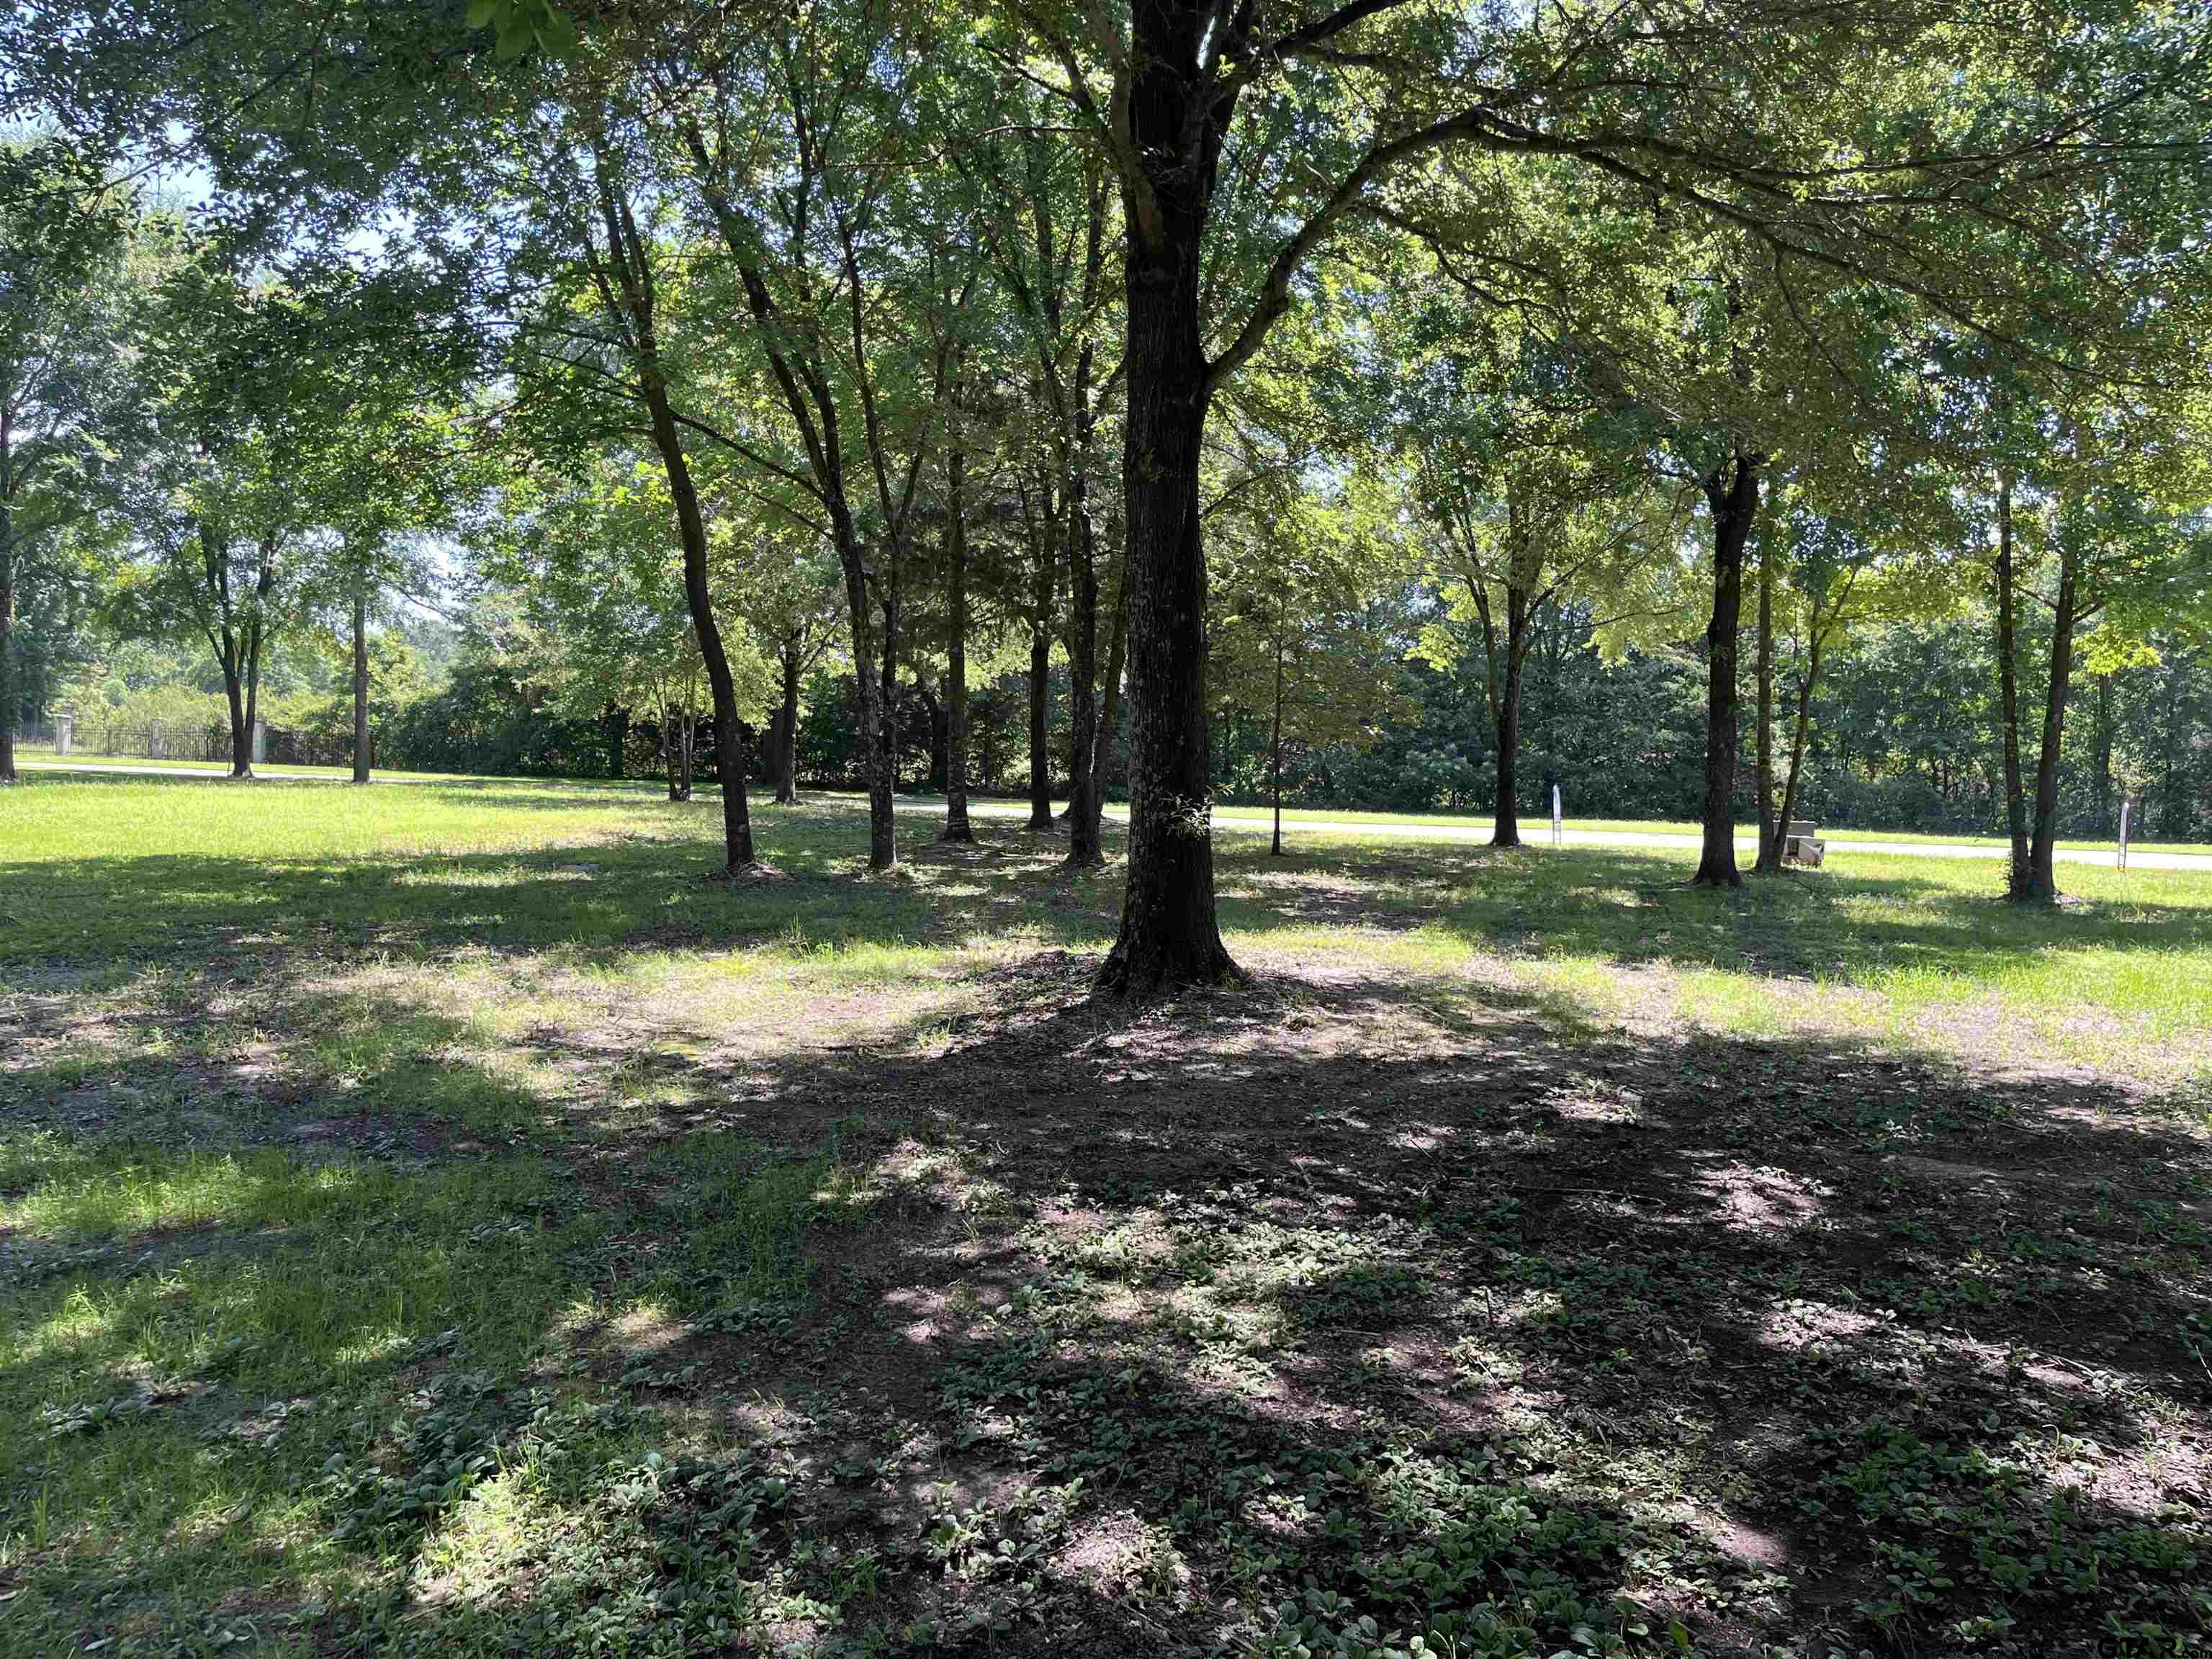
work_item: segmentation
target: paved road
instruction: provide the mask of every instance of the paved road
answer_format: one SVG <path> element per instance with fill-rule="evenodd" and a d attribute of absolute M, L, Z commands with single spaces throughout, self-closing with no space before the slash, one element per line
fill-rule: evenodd
<path fill-rule="evenodd" d="M 1416 823 L 1380 823 L 1360 821 L 1285 817 L 1285 836 L 1304 832 L 1484 844 L 1491 839 L 1491 830 L 1480 826 Z M 1881 855 L 1957 859 L 1997 859 L 2008 854 L 2003 846 L 1841 839 L 1828 837 L 1829 856 L 1854 852 Z M 1564 828 L 1563 842 L 1577 846 L 1694 849 L 1701 844 L 1698 836 L 1680 832 L 1587 830 Z M 2130 852 L 2130 868 L 2212 872 L 2212 854 Z M 1266 835 L 1272 828 L 1267 819 L 1217 816 L 1213 825 L 1218 831 Z M 1028 808 L 1017 804 L 970 802 L 971 815 L 996 818 L 1026 817 Z M 2112 850 L 2059 849 L 2054 854 L 2061 861 L 2111 866 L 2116 858 Z M 1534 847 L 1548 844 L 1548 823 L 1524 819 L 1524 833 Z M 941 812 L 941 805 L 934 801 L 901 802 L 901 811 Z M 1756 834 L 1737 836 L 1739 847 L 1756 850 Z M 1126 822 L 1126 813 L 1109 809 L 1107 817 Z"/>
<path fill-rule="evenodd" d="M 1285 818 L 1285 831 L 1481 844 L 1490 840 L 1490 830 L 1480 826 L 1417 823 L 1378 823 L 1362 821 Z M 2008 850 L 2000 845 L 1866 841 L 1831 836 L 1827 847 L 1832 857 L 1856 852 L 1875 855 L 1964 860 L 2002 858 Z M 1580 846 L 1688 850 L 1700 844 L 1696 836 L 1674 832 L 1588 830 L 1567 828 L 1562 833 L 1565 843 Z M 219 779 L 221 773 L 177 767 L 70 765 L 55 762 L 19 762 L 21 769 Z M 2134 851 L 2129 855 L 2131 868 L 2212 872 L 2212 854 Z M 1026 805 L 1000 801 L 970 801 L 970 816 L 997 820 L 1027 818 Z M 2112 866 L 2116 858 L 2112 849 L 2059 849 L 2054 857 L 2063 862 Z M 1214 828 L 1226 833 L 1267 834 L 1271 827 L 1266 819 L 1217 816 Z M 944 811 L 940 800 L 920 799 L 898 802 L 901 812 L 937 814 Z M 270 781 L 343 782 L 331 775 L 271 773 Z M 1528 820 L 1525 827 L 1534 846 L 1548 842 L 1548 826 L 1540 820 Z M 1756 835 L 1738 836 L 1739 846 L 1755 848 Z M 1126 821 L 1125 811 L 1109 809 L 1105 816 L 1117 822 Z M 441 781 L 434 779 L 386 779 L 397 783 Z"/>

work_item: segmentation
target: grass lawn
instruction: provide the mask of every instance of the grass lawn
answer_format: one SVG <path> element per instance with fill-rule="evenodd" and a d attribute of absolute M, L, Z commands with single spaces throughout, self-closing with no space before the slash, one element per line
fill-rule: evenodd
<path fill-rule="evenodd" d="M 776 882 L 713 881 L 720 815 L 634 790 L 449 781 L 368 792 L 39 773 L 0 807 L 0 1654 L 1231 1654 L 2177 1655 L 2212 1650 L 2212 875 L 2061 868 L 2070 904 L 2041 914 L 1995 902 L 1987 866 L 1873 856 L 1717 895 L 1686 890 L 1686 851 L 1527 850 L 1302 833 L 1282 860 L 1245 836 L 1218 842 L 1224 928 L 1249 982 L 1160 1012 L 1092 1005 L 1084 994 L 1119 909 L 1120 868 L 1071 878 L 1052 839 L 984 820 L 975 847 L 937 847 L 913 817 L 902 872 L 866 876 L 864 817 L 840 801 L 756 816 Z"/>
<path fill-rule="evenodd" d="M 1402 813 L 1285 807 L 1284 824 L 1345 823 L 1490 829 L 1494 822 L 1490 814 Z M 1869 842 L 2003 848 L 2002 837 L 1852 829 L 1823 825 L 1822 838 L 1833 842 Z M 1579 832 L 1662 834 L 1691 836 L 1702 833 L 1699 823 L 1687 820 L 1569 819 L 1566 827 Z M 68 766 L 119 769 L 155 766 L 225 775 L 228 763 L 169 762 L 77 754 L 66 758 Z M 348 769 L 263 765 L 255 770 L 263 778 L 348 780 Z M 379 781 L 490 785 L 514 781 L 398 771 L 379 771 Z M 1264 805 L 1216 805 L 1216 820 L 1265 824 L 1273 821 L 1273 809 Z M 2212 854 L 2212 844 L 2155 842 L 2136 836 L 2130 844 L 2138 852 Z M 565 787 L 649 793 L 659 786 L 632 780 L 627 782 L 580 781 L 565 782 Z M 1543 842 L 1548 836 L 1548 815 L 1540 812 L 1523 817 L 1522 833 L 1532 843 Z M 2111 840 L 2061 839 L 2056 844 L 2063 850 L 2112 852 Z M 62 764 L 50 748 L 19 750 L 21 758 L 36 766 Z M 902 808 L 942 809 L 942 796 L 901 796 Z M 986 810 L 1023 805 L 1009 798 L 974 796 L 971 800 Z M 1756 824 L 1741 824 L 1738 830 L 1740 841 L 1756 842 Z M 1109 811 L 1126 814 L 1127 802 L 1109 802 Z M 862 800 L 860 796 L 829 795 L 823 799 Z"/>

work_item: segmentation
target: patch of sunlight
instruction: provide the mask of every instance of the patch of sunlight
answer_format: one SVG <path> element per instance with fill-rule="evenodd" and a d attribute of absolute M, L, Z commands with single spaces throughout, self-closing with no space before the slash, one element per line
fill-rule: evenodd
<path fill-rule="evenodd" d="M 301 1217 L 310 1205 L 351 1182 L 351 1173 L 338 1165 L 301 1166 L 271 1151 L 246 1158 L 194 1152 L 176 1156 L 156 1155 L 41 1183 L 29 1193 L 0 1207 L 0 1224 L 50 1235 L 111 1236 L 160 1228 L 174 1229 L 226 1223 L 263 1226 Z"/>
<path fill-rule="evenodd" d="M 421 1548 L 414 1575 L 425 1600 L 477 1600 L 498 1591 L 503 1573 L 532 1553 L 543 1538 L 563 1519 L 563 1513 L 535 1488 L 524 1470 L 511 1468 L 477 1483 L 445 1516 Z"/>
<path fill-rule="evenodd" d="M 100 1308 L 83 1285 L 72 1288 L 55 1313 L 27 1331 L 19 1325 L 11 1334 L 9 1360 L 17 1369 L 27 1369 L 42 1359 L 79 1352 L 112 1336 L 120 1323 L 124 1310 L 119 1302 Z"/>
<path fill-rule="evenodd" d="M 1709 1029 L 1750 1036 L 1775 1036 L 1791 1030 L 1796 1024 L 1773 982 L 1717 969 L 1684 968 L 1674 975 L 1673 1001 L 1676 1018 Z"/>
<path fill-rule="evenodd" d="M 338 1345 L 332 1351 L 331 1364 L 339 1372 L 386 1366 L 411 1347 L 413 1338 L 404 1327 L 397 1323 L 374 1330 L 366 1330 L 357 1333 L 351 1340 Z"/>

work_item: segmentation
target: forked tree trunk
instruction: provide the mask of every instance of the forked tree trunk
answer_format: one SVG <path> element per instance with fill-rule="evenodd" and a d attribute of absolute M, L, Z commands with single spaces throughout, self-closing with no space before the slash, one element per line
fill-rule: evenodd
<path fill-rule="evenodd" d="M 2002 745 L 2009 848 L 2008 896 L 2018 901 L 2031 897 L 2031 855 L 2020 744 L 2020 702 L 2017 671 L 2016 578 L 2012 511 L 2013 478 L 2007 473 L 2000 477 L 1997 500 L 1998 550 L 1995 574 L 1997 604 L 1997 648 L 2001 694 Z"/>
<path fill-rule="evenodd" d="M 967 781 L 969 769 L 969 708 L 965 643 L 968 629 L 967 549 L 964 515 L 965 454 L 956 444 L 947 455 L 947 580 L 948 599 L 947 665 L 945 684 L 946 763 L 946 819 L 939 839 L 954 842 L 972 842 L 974 836 L 968 810 Z"/>
<path fill-rule="evenodd" d="M 351 781 L 356 784 L 370 782 L 371 772 L 369 743 L 368 654 L 366 646 L 367 599 L 366 584 L 357 584 L 353 601 L 352 614 L 354 732 Z"/>
<path fill-rule="evenodd" d="M 1117 938 L 1101 973 L 1103 988 L 1143 996 L 1219 981 L 1237 972 L 1220 936 L 1214 892 L 1206 687 L 1206 586 L 1200 521 L 1200 472 L 1204 427 L 1210 396 L 1200 325 L 1200 254 L 1211 181 L 1160 178 L 1146 202 L 1131 204 L 1132 231 L 1125 237 L 1127 409 L 1124 468 L 1130 621 L 1131 787 L 1127 889 Z M 1145 129 L 1181 118 L 1176 100 L 1141 86 L 1135 95 Z M 1158 77 L 1175 80 L 1188 72 L 1181 63 L 1156 66 Z"/>
<path fill-rule="evenodd" d="M 1704 481 L 1714 524 L 1714 601 L 1706 636 L 1708 657 L 1708 702 L 1701 858 L 1692 884 L 1698 886 L 1735 887 L 1741 885 L 1735 853 L 1733 801 L 1740 737 L 1737 707 L 1737 660 L 1744 552 L 1759 505 L 1759 458 L 1738 450 Z"/>

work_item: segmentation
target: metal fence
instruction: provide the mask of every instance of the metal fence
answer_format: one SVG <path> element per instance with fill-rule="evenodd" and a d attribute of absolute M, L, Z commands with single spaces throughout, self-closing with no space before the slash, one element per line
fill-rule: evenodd
<path fill-rule="evenodd" d="M 19 722 L 16 741 L 19 750 L 51 751 L 58 757 L 77 757 L 228 763 L 232 757 L 229 728 L 226 723 L 123 721 L 61 713 L 49 720 Z M 326 767 L 350 765 L 352 755 L 351 730 L 336 732 L 276 726 L 257 721 L 251 758 L 257 763 Z"/>

